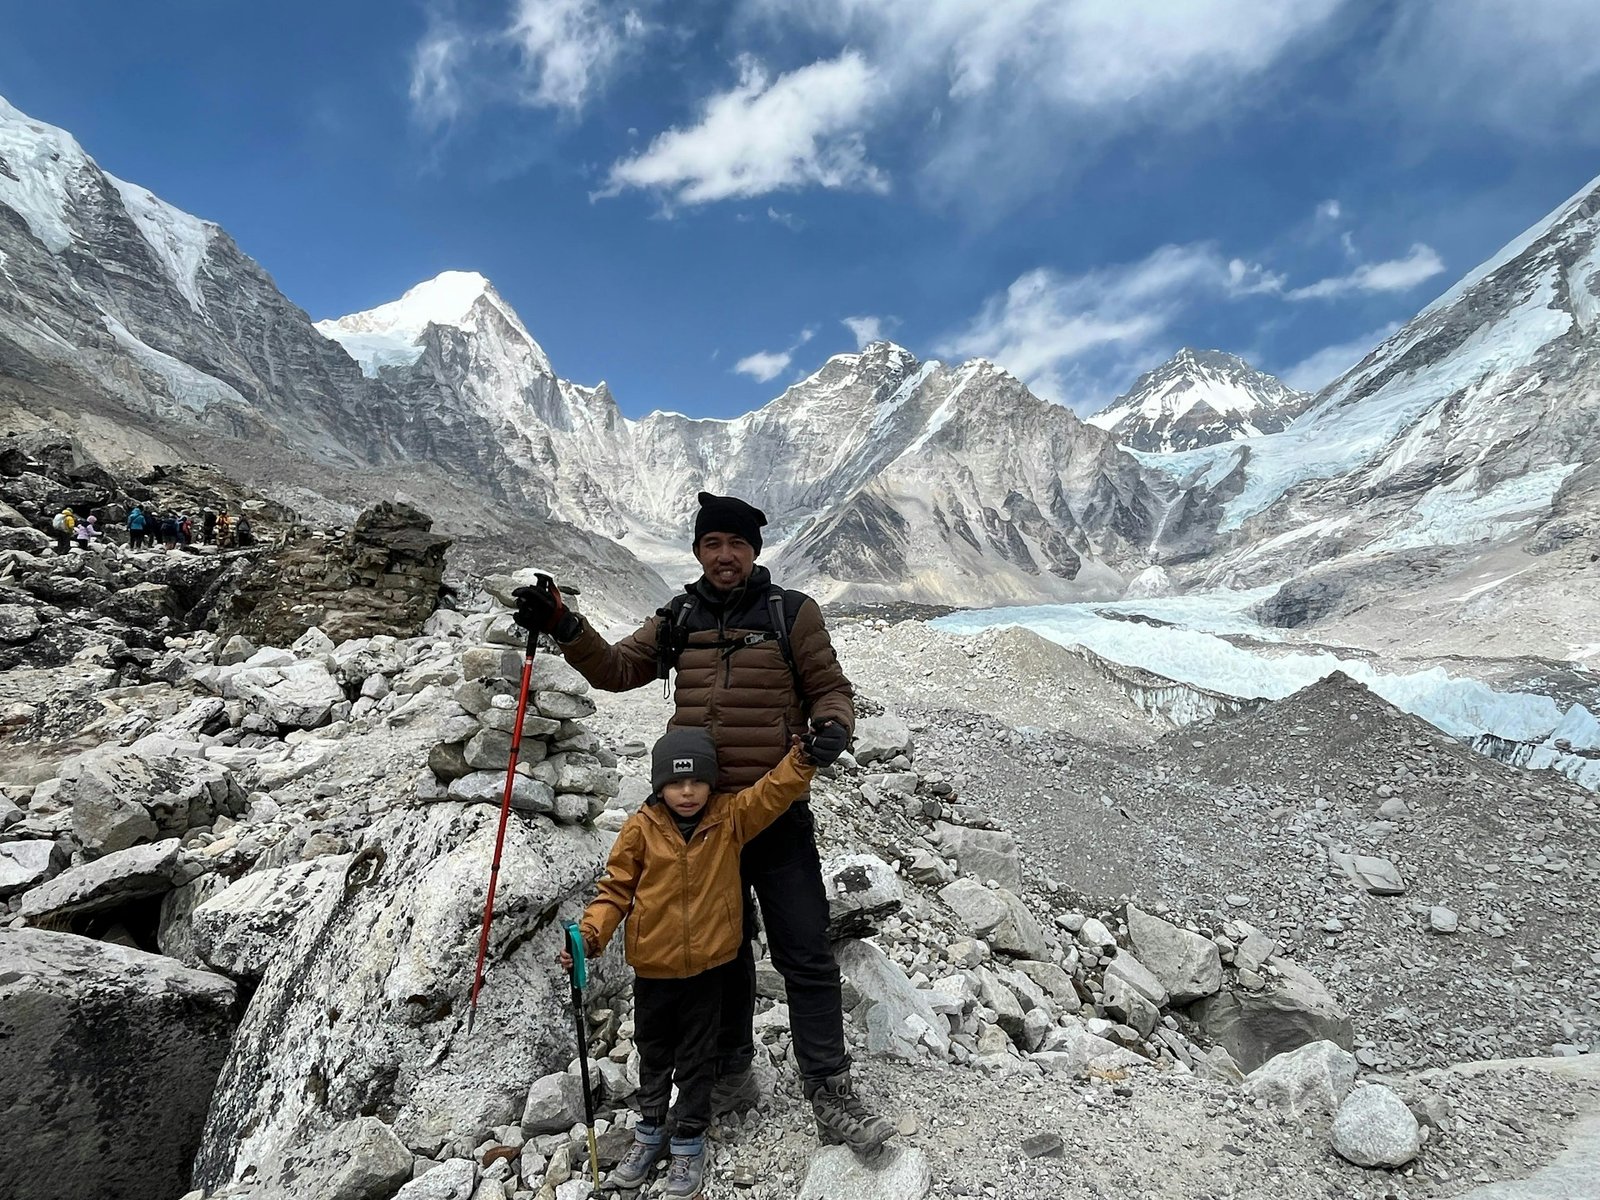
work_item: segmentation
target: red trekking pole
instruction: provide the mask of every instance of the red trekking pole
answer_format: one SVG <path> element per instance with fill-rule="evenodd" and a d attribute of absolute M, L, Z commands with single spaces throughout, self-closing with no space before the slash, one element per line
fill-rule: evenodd
<path fill-rule="evenodd" d="M 468 1034 L 472 1032 L 488 947 L 498 873 L 501 863 L 503 843 L 510 811 L 521 738 L 538 638 L 537 630 L 529 629 L 519 691 L 518 703 L 511 738 L 510 752 L 479 942 L 477 960 L 469 1007 Z M 552 577 L 543 573 L 536 575 L 538 586 L 554 590 L 555 583 Z"/>

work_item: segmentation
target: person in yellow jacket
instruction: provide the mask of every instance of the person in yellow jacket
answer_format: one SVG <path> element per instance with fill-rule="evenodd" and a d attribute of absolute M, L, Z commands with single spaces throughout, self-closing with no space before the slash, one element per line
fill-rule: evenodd
<path fill-rule="evenodd" d="M 619 1188 L 639 1188 L 657 1162 L 671 1154 L 664 1195 L 676 1200 L 701 1194 L 705 1172 L 705 1132 L 710 1124 L 723 984 L 718 973 L 736 961 L 743 939 L 740 850 L 806 794 L 816 770 L 802 738 L 792 737 L 788 754 L 754 784 L 738 792 L 713 792 L 718 776 L 717 747 L 705 729 L 675 729 L 663 736 L 652 749 L 652 798 L 623 823 L 598 884 L 598 894 L 578 922 L 588 953 L 598 954 L 625 920 L 625 957 L 634 971 L 635 1042 L 640 1054 L 639 1120 L 631 1149 L 609 1180 Z M 674 1083 L 678 1090 L 671 1138 L 667 1137 L 668 1103 Z M 570 970 L 571 955 L 563 948 L 561 963 Z"/>

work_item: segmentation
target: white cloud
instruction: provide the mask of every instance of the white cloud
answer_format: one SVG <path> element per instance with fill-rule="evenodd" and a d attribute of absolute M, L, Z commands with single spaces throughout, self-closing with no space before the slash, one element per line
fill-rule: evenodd
<path fill-rule="evenodd" d="M 1342 206 L 1337 199 L 1331 198 L 1320 203 L 1316 210 L 1316 217 L 1320 222 L 1331 223 L 1339 221 L 1342 215 Z"/>
<path fill-rule="evenodd" d="M 792 212 L 780 211 L 770 205 L 767 210 L 767 215 L 769 219 L 791 230 L 797 232 L 805 227 L 805 221 Z"/>
<path fill-rule="evenodd" d="M 758 352 L 740 359 L 733 368 L 735 372 L 747 375 L 760 382 L 768 382 L 786 370 L 792 359 L 792 352 Z"/>
<path fill-rule="evenodd" d="M 1357 363 L 1400 328 L 1400 322 L 1391 322 L 1381 328 L 1348 341 L 1324 347 L 1296 363 L 1275 373 L 1288 385 L 1301 391 L 1316 392 L 1332 382 Z"/>
<path fill-rule="evenodd" d="M 1081 159 L 1089 147 L 1143 125 L 1177 126 L 1196 123 L 1254 98 L 1244 83 L 1281 60 L 1292 48 L 1322 29 L 1346 0 L 1183 0 L 1006 0 L 743 0 L 748 26 L 780 36 L 795 26 L 860 50 L 874 71 L 888 82 L 899 115 L 916 116 L 924 132 L 911 150 L 924 162 L 923 178 L 938 196 L 964 204 L 995 205 L 1015 191 L 1036 188 Z"/>
<path fill-rule="evenodd" d="M 847 327 L 855 338 L 857 349 L 863 349 L 872 342 L 886 339 L 886 325 L 893 322 L 886 322 L 884 318 L 863 315 L 843 318 L 841 323 Z"/>
<path fill-rule="evenodd" d="M 596 196 L 613 196 L 630 187 L 655 191 L 670 203 L 694 205 L 732 198 L 747 198 L 806 186 L 878 192 L 888 191 L 888 178 L 867 159 L 863 131 L 870 111 L 884 93 L 874 68 L 859 54 L 849 50 L 834 59 L 814 63 L 773 79 L 753 58 L 742 61 L 739 84 L 706 100 L 697 124 L 662 132 L 641 155 L 613 163 L 606 185 Z"/>
<path fill-rule="evenodd" d="M 1442 260 L 1430 246 L 1419 243 L 1414 245 L 1404 258 L 1361 265 L 1345 275 L 1326 278 L 1315 283 L 1291 290 L 1284 294 L 1291 300 L 1332 298 L 1358 292 L 1369 293 L 1407 291 L 1446 269 Z"/>
<path fill-rule="evenodd" d="M 474 109 L 498 103 L 576 113 L 606 87 L 627 58 L 653 29 L 637 10 L 606 0 L 511 0 L 495 23 L 469 26 L 456 19 L 442 0 L 433 0 L 428 30 L 413 51 L 409 92 L 414 115 L 429 127 L 448 123 Z"/>
<path fill-rule="evenodd" d="M 1592 0 L 1452 0 L 1447 4 L 1403 4 L 1375 54 L 1371 77 L 1390 110 L 1404 122 L 1431 121 L 1455 133 L 1484 126 L 1522 139 L 1600 142 L 1600 5 Z"/>
<path fill-rule="evenodd" d="M 1127 379 L 1180 312 L 1201 299 L 1235 298 L 1275 289 L 1274 278 L 1256 266 L 1224 258 L 1212 245 L 1200 244 L 1163 246 L 1138 262 L 1065 275 L 1042 267 L 1018 277 L 1004 292 L 991 297 L 966 328 L 944 339 L 937 349 L 940 355 L 989 358 L 1022 379 L 1036 394 L 1084 408 L 1104 398 L 1106 381 Z"/>

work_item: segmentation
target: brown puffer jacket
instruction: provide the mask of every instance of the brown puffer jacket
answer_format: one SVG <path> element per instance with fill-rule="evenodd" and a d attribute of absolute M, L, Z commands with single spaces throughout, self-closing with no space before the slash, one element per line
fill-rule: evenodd
<path fill-rule="evenodd" d="M 712 796 L 688 842 L 680 832 L 671 811 L 663 802 L 651 801 L 628 818 L 619 831 L 594 899 L 578 922 L 587 946 L 595 953 L 603 949 L 625 917 L 625 957 L 638 975 L 648 978 L 686 978 L 733 960 L 742 943 L 740 849 L 806 793 L 815 770 L 794 750 L 751 788 Z"/>
<path fill-rule="evenodd" d="M 758 565 L 745 585 L 724 597 L 702 579 L 684 590 L 695 600 L 687 621 L 688 640 L 676 667 L 674 728 L 707 728 L 717 746 L 721 788 L 750 786 L 786 754 L 791 735 L 804 732 L 807 718 L 837 720 L 854 732 L 853 688 L 840 667 L 817 602 L 807 597 L 798 605 L 789 639 L 807 702 L 804 708 L 774 632 L 767 596 L 774 586 L 766 569 Z M 584 620 L 579 635 L 562 646 L 563 654 L 591 685 L 609 691 L 627 691 L 657 679 L 657 634 L 666 619 L 659 613 L 613 647 Z"/>

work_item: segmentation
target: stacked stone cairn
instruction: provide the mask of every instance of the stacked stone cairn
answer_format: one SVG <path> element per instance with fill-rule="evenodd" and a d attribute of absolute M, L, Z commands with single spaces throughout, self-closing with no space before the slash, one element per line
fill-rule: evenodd
<path fill-rule="evenodd" d="M 615 757 L 581 721 L 596 711 L 587 683 L 555 652 L 535 654 L 511 800 L 514 811 L 567 824 L 594 822 L 618 794 L 621 781 Z M 462 682 L 455 688 L 454 699 L 466 713 L 445 723 L 445 737 L 429 754 L 429 767 L 443 798 L 469 803 L 501 804 L 516 717 L 526 635 L 505 611 L 490 616 L 483 631 L 484 642 L 462 652 Z"/>

